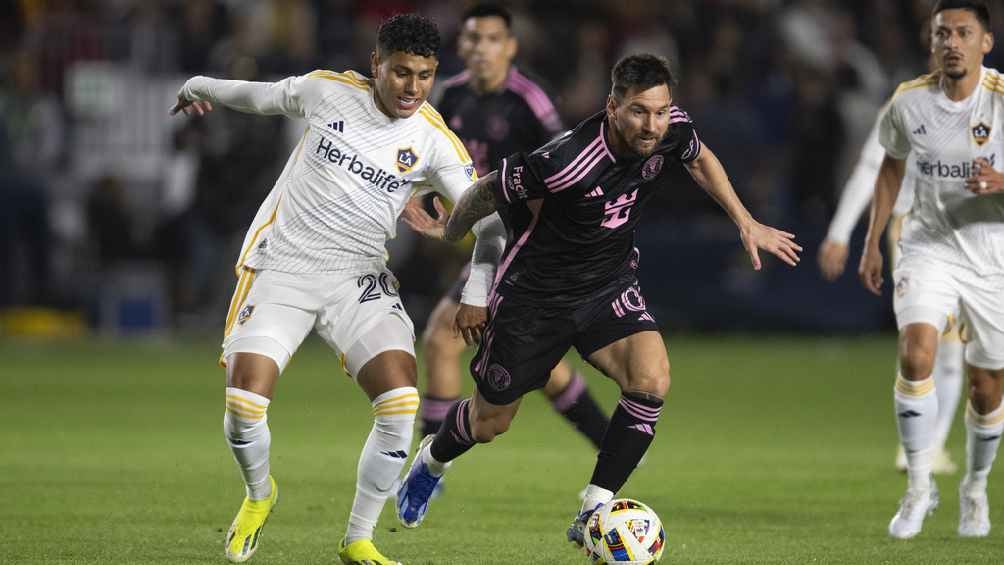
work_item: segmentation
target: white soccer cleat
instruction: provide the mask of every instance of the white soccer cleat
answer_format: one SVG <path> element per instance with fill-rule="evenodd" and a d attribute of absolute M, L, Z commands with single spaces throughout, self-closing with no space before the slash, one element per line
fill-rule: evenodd
<path fill-rule="evenodd" d="M 989 506 L 987 494 L 985 489 L 970 489 L 964 480 L 960 485 L 959 491 L 960 495 L 960 514 L 958 530 L 958 535 L 962 537 L 985 537 L 989 534 L 991 527 L 989 516 Z"/>
<path fill-rule="evenodd" d="M 899 510 L 889 523 L 888 530 L 889 535 L 898 539 L 910 539 L 917 535 L 922 529 L 924 519 L 935 511 L 939 503 L 939 494 L 936 486 L 932 480 L 930 489 L 909 488 L 900 502 Z"/>

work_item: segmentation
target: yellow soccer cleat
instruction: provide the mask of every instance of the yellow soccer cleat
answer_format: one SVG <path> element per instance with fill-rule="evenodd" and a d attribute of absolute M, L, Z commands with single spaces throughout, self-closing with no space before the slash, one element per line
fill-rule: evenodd
<path fill-rule="evenodd" d="M 278 490 L 276 481 L 269 475 L 272 488 L 271 496 L 267 499 L 255 501 L 245 497 L 238 513 L 231 525 L 227 534 L 225 545 L 225 555 L 229 561 L 237 563 L 245 562 L 252 557 L 257 549 L 263 528 L 278 499 Z"/>
<path fill-rule="evenodd" d="M 344 539 L 339 543 L 339 550 L 338 555 L 344 565 L 402 565 L 400 562 L 391 560 L 383 556 L 375 547 L 371 539 L 360 539 L 345 546 Z"/>

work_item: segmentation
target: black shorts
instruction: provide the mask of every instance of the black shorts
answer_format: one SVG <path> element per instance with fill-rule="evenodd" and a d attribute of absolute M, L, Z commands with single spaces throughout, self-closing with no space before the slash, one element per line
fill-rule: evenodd
<path fill-rule="evenodd" d="M 480 393 L 489 402 L 496 405 L 509 404 L 530 391 L 542 387 L 547 383 L 551 371 L 573 345 L 583 358 L 619 339 L 640 332 L 660 329 L 650 313 L 636 281 L 586 305 L 570 307 L 554 307 L 519 296 L 506 297 L 497 293 L 489 300 L 487 325 L 477 352 L 471 363 L 470 368 Z"/>

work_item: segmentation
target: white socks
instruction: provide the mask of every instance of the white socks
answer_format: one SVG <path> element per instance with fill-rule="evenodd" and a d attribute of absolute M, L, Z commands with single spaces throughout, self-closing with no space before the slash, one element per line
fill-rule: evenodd
<path fill-rule="evenodd" d="M 908 381 L 900 374 L 896 378 L 894 400 L 897 425 L 901 442 L 906 452 L 909 486 L 916 488 L 930 488 L 930 476 L 936 444 L 936 428 L 938 413 L 938 398 L 934 391 L 934 381 L 930 376 L 920 381 Z"/>
<path fill-rule="evenodd" d="M 395 492 L 399 475 L 407 459 L 412 439 L 414 424 L 420 401 L 417 389 L 413 387 L 401 387 L 385 392 L 372 401 L 374 424 L 361 453 L 358 465 L 356 491 L 345 537 L 345 545 L 361 539 L 372 539 L 374 529 L 387 497 Z"/>
<path fill-rule="evenodd" d="M 592 510 L 599 504 L 605 504 L 613 499 L 614 493 L 604 488 L 589 484 L 586 488 L 583 497 L 580 513 Z"/>
<path fill-rule="evenodd" d="M 237 388 L 226 387 L 226 409 L 224 421 L 224 430 L 226 439 L 240 468 L 246 487 L 247 496 L 254 501 L 268 498 L 271 494 L 271 481 L 269 481 L 269 463 L 270 431 L 268 427 L 266 413 L 270 400 L 263 396 Z"/>
<path fill-rule="evenodd" d="M 938 400 L 938 414 L 936 426 L 936 447 L 944 446 L 948 436 L 959 405 L 963 388 L 964 374 L 964 366 L 963 357 L 964 345 L 960 340 L 947 338 L 939 341 L 933 369 L 933 375 L 936 382 L 936 393 Z"/>
<path fill-rule="evenodd" d="M 967 469 L 963 483 L 967 488 L 978 491 L 985 490 L 987 478 L 995 458 L 1004 428 L 1004 401 L 998 407 L 988 414 L 982 415 L 978 414 L 972 404 L 968 402 L 965 420 L 967 435 Z"/>

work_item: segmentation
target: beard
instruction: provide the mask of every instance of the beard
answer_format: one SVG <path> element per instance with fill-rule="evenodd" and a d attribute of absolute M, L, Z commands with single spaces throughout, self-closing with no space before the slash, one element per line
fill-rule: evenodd
<path fill-rule="evenodd" d="M 967 74 L 968 70 L 964 67 L 958 67 L 953 69 L 951 68 L 945 68 L 944 73 L 947 77 L 953 80 L 958 80 L 964 78 Z"/>

